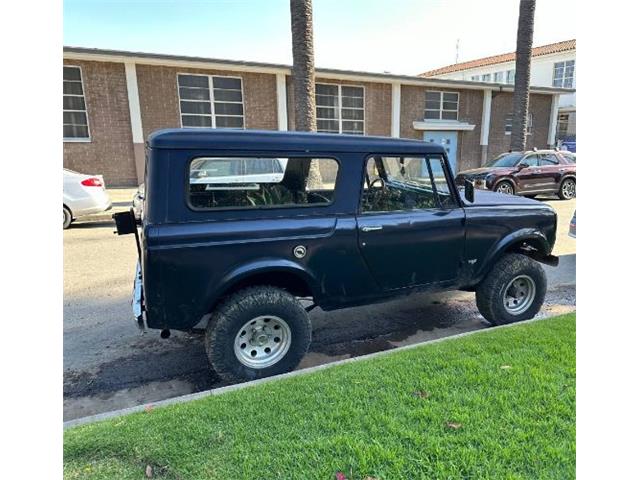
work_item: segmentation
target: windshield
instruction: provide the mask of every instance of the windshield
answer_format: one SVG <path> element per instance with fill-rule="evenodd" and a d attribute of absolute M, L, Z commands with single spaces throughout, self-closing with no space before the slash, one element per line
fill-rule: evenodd
<path fill-rule="evenodd" d="M 516 165 L 522 157 L 522 153 L 514 152 L 510 153 L 505 153 L 500 155 L 486 165 L 489 167 L 512 167 Z"/>

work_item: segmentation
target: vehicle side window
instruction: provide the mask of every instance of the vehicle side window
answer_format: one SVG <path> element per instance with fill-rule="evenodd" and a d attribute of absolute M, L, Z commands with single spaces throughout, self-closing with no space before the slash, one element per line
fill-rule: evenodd
<path fill-rule="evenodd" d="M 557 165 L 559 162 L 555 155 L 553 154 L 545 154 L 540 156 L 540 166 L 548 166 Z"/>
<path fill-rule="evenodd" d="M 308 158 L 258 157 L 200 157 L 192 160 L 189 169 L 188 201 L 193 208 L 200 209 L 244 208 L 265 208 L 315 206 L 329 205 L 333 202 L 339 165 L 335 159 L 325 158 L 312 159 Z"/>
<path fill-rule="evenodd" d="M 368 159 L 367 163 L 361 208 L 362 213 L 401 211 L 421 209 L 448 208 L 455 204 L 448 186 L 442 163 L 442 157 L 436 157 L 427 159 L 423 157 L 403 157 L 373 156 Z M 439 169 L 433 172 L 434 167 Z"/>
<path fill-rule="evenodd" d="M 525 157 L 519 162 L 521 163 L 525 163 L 530 167 L 538 167 L 539 165 L 539 158 L 537 154 L 533 154 Z"/>

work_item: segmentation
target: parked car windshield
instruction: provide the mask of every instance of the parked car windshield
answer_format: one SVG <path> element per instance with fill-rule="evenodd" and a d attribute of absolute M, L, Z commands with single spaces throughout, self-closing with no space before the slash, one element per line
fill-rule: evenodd
<path fill-rule="evenodd" d="M 500 155 L 486 165 L 486 166 L 491 167 L 512 167 L 516 165 L 522 157 L 522 153 L 513 152 L 511 153 L 505 153 Z"/>
<path fill-rule="evenodd" d="M 565 151 L 561 151 L 560 153 L 568 162 L 572 163 L 576 163 L 576 155 L 571 152 Z"/>

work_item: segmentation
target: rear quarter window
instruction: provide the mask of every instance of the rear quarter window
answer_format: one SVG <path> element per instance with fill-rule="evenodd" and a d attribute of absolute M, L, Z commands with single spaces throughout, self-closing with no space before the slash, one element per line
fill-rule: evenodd
<path fill-rule="evenodd" d="M 189 167 L 188 202 L 192 208 L 202 210 L 229 209 L 254 209 L 329 205 L 333 203 L 339 168 L 338 162 L 332 158 L 266 157 L 200 157 L 192 160 Z"/>

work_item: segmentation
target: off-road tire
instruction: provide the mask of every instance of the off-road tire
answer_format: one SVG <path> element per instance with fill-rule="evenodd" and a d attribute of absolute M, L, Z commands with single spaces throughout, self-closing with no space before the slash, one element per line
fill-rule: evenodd
<path fill-rule="evenodd" d="M 506 254 L 497 262 L 476 289 L 476 304 L 483 317 L 493 325 L 499 325 L 517 322 L 533 318 L 539 311 L 543 303 L 546 293 L 547 285 L 546 274 L 538 262 L 522 254 Z M 535 295 L 531 304 L 527 309 L 518 315 L 514 315 L 508 312 L 503 303 L 503 296 L 507 287 L 512 280 L 519 275 L 527 275 L 532 279 L 535 285 Z"/>
<path fill-rule="evenodd" d="M 568 178 L 564 180 L 563 180 L 560 186 L 560 188 L 558 192 L 558 195 L 561 200 L 569 200 L 575 198 L 576 198 L 576 180 L 572 178 Z M 574 190 L 573 196 L 567 195 L 564 192 L 565 188 L 565 184 L 568 182 L 573 182 L 574 187 L 573 192 Z"/>
<path fill-rule="evenodd" d="M 70 213 L 69 209 L 63 206 L 63 229 L 67 229 L 73 221 L 71 211 Z"/>
<path fill-rule="evenodd" d="M 291 371 L 296 367 L 307 352 L 310 344 L 312 327 L 307 312 L 296 298 L 288 292 L 278 288 L 266 286 L 258 286 L 247 288 L 234 293 L 215 309 L 206 330 L 205 339 L 205 347 L 208 358 L 213 368 L 220 377 L 229 382 L 247 381 L 271 376 Z M 242 326 L 253 319 L 265 315 L 274 315 L 285 321 L 291 331 L 291 343 L 287 352 L 276 364 L 263 368 L 252 368 L 241 363 L 234 352 L 234 341 Z"/>

